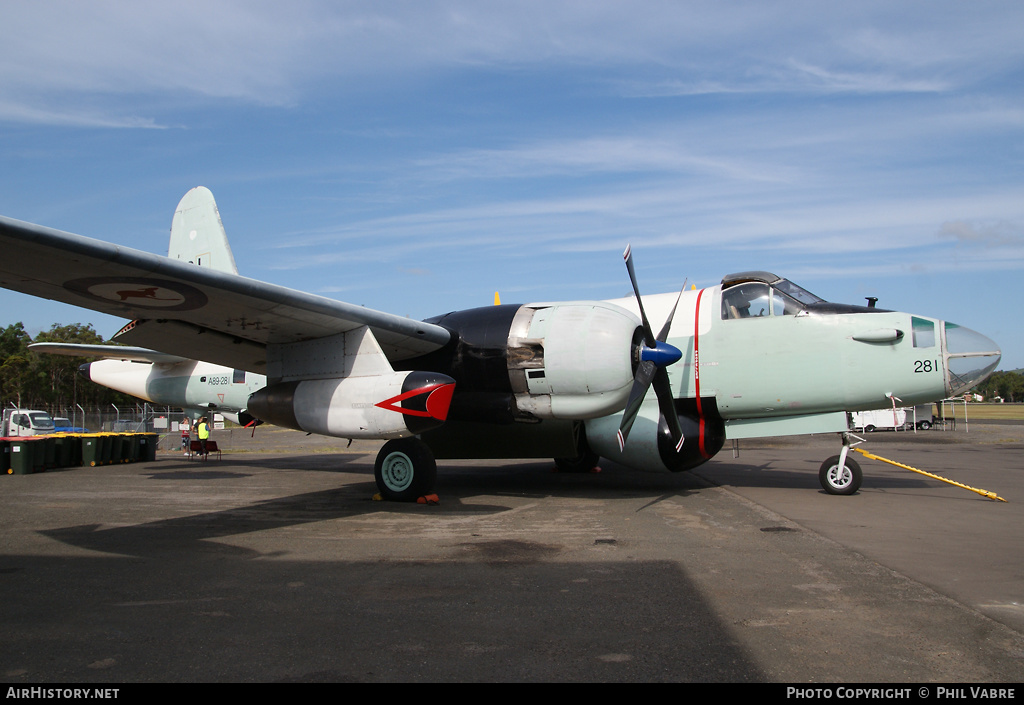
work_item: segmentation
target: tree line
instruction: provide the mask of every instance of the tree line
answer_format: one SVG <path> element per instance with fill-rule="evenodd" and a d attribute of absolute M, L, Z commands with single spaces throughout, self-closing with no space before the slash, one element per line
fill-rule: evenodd
<path fill-rule="evenodd" d="M 72 409 L 79 405 L 86 410 L 113 405 L 129 406 L 137 403 L 137 399 L 83 379 L 77 372 L 80 365 L 93 359 L 34 353 L 27 348 L 30 343 L 45 342 L 100 344 L 105 342 L 90 324 L 53 325 L 49 330 L 39 333 L 34 339 L 26 332 L 22 322 L 7 325 L 0 333 L 0 399 L 5 406 L 16 404 L 24 408 L 55 409 Z"/>
<path fill-rule="evenodd" d="M 1005 402 L 1024 402 L 1024 374 L 1020 371 L 998 371 L 977 387 L 974 391 L 984 397 L 987 402 L 997 396 L 1002 398 Z"/>

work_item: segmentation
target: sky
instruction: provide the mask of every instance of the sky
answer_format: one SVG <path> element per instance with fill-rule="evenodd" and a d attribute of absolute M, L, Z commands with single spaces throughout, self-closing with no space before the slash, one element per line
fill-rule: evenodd
<path fill-rule="evenodd" d="M 954 321 L 994 339 L 1003 349 L 1002 369 L 1024 368 L 1024 327 L 1015 300 L 1024 260 L 1024 2 L 756 2 L 304 1 L 213 0 L 164 2 L 3 0 L 0 11 L 0 214 L 165 255 L 173 209 L 191 187 L 206 185 L 215 196 L 241 274 L 416 319 L 491 303 L 496 290 L 504 303 L 615 298 L 631 292 L 621 253 L 631 243 L 642 292 L 655 293 L 717 284 L 726 273 L 756 269 L 774 272 L 831 301 L 859 304 L 874 295 L 880 307 Z M 21 321 L 32 335 L 57 323 L 90 323 L 107 339 L 124 321 L 0 289 L 0 327 Z"/>

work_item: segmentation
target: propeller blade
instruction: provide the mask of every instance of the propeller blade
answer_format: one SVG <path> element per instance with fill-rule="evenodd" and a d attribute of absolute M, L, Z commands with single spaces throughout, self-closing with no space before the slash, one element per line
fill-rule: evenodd
<path fill-rule="evenodd" d="M 659 409 L 662 416 L 665 420 L 670 432 L 670 436 L 674 442 L 676 452 L 681 452 L 685 439 L 676 410 L 667 371 L 665 368 L 659 368 L 653 382 L 659 403 Z"/>
<path fill-rule="evenodd" d="M 629 244 L 623 254 L 623 255 L 634 292 L 638 303 L 646 345 L 651 348 L 656 347 L 657 340 L 654 335 L 644 309 L 642 299 L 637 282 L 635 274 L 631 251 L 631 246 Z"/>
<path fill-rule="evenodd" d="M 680 292 L 675 303 L 668 316 L 662 328 L 657 337 L 657 340 L 662 342 L 666 340 L 669 331 L 682 294 L 685 289 L 685 281 L 683 288 Z"/>
<path fill-rule="evenodd" d="M 649 388 L 659 368 L 652 361 L 642 361 L 638 367 L 617 435 L 619 446 L 621 452 L 637 414 Z"/>
<path fill-rule="evenodd" d="M 617 435 L 619 446 L 621 452 L 647 392 L 653 383 L 659 404 L 659 411 L 665 419 L 678 453 L 682 447 L 684 438 L 675 408 L 667 366 L 675 363 L 683 356 L 681 351 L 665 342 L 682 294 L 682 289 L 657 337 L 654 335 L 645 311 L 635 273 L 630 246 L 628 244 L 623 256 L 636 298 L 640 314 L 644 339 L 643 344 L 637 346 L 636 358 L 637 366 L 633 382 Z"/>

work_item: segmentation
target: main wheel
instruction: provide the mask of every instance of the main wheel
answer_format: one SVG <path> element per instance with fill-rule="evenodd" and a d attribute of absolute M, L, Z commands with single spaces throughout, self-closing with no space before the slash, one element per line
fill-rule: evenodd
<path fill-rule="evenodd" d="M 584 422 L 573 422 L 573 435 L 576 452 L 575 457 L 567 457 L 553 458 L 557 468 L 560 472 L 571 473 L 582 473 L 589 472 L 595 469 L 600 459 L 598 455 L 591 450 L 587 442 Z"/>
<path fill-rule="evenodd" d="M 574 458 L 555 458 L 554 461 L 559 471 L 569 473 L 583 473 L 592 471 L 597 465 L 599 461 L 599 456 L 591 451 L 587 450 L 578 457 Z"/>
<path fill-rule="evenodd" d="M 835 495 L 851 495 L 857 492 L 862 483 L 862 472 L 858 463 L 849 457 L 846 458 L 842 473 L 839 472 L 839 464 L 840 456 L 836 455 L 825 461 L 822 465 L 819 472 L 819 481 L 826 492 Z"/>
<path fill-rule="evenodd" d="M 436 479 L 436 463 L 432 454 L 426 444 L 415 438 L 392 440 L 386 443 L 378 453 L 375 464 L 375 481 L 382 496 L 386 499 L 394 501 L 413 501 L 433 490 Z"/>

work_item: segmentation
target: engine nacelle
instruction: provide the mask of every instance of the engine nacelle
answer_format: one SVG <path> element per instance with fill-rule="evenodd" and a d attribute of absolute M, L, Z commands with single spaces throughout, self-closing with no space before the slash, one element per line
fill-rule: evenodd
<path fill-rule="evenodd" d="M 718 412 L 714 398 L 704 398 L 699 412 L 695 400 L 676 400 L 677 415 L 684 437 L 683 446 L 677 451 L 668 426 L 661 417 L 657 404 L 645 404 L 638 414 L 624 448 L 620 452 L 616 435 L 622 415 L 616 414 L 603 418 L 585 421 L 587 447 L 596 454 L 637 470 L 679 472 L 689 470 L 701 465 L 720 451 L 726 439 L 724 422 Z"/>
<path fill-rule="evenodd" d="M 454 388 L 454 379 L 442 374 L 418 371 L 401 371 L 381 375 L 283 382 L 271 385 L 251 395 L 247 407 L 248 412 L 265 422 L 318 434 L 348 438 L 399 438 L 417 434 L 440 425 L 446 420 Z"/>
<path fill-rule="evenodd" d="M 82 364 L 78 369 L 80 375 L 93 382 L 148 401 L 159 403 L 160 400 L 154 400 L 149 389 L 150 378 L 153 365 L 148 363 L 133 363 L 117 359 L 101 359 L 93 362 Z"/>
<path fill-rule="evenodd" d="M 254 417 L 246 411 L 242 410 L 243 411 L 233 412 L 220 411 L 221 415 L 226 419 L 237 425 L 248 428 L 262 424 L 262 420 Z"/>
<path fill-rule="evenodd" d="M 430 369 L 453 377 L 460 387 L 452 406 L 452 420 L 498 423 L 544 419 L 578 420 L 599 417 L 623 409 L 631 389 L 634 371 L 631 357 L 640 327 L 638 318 L 624 308 L 602 301 L 569 302 L 490 306 L 454 312 L 428 320 L 452 331 L 452 342 L 439 351 L 400 363 L 408 369 Z"/>
<path fill-rule="evenodd" d="M 634 371 L 631 357 L 639 322 L 635 315 L 616 305 L 598 301 L 581 301 L 555 304 L 528 304 L 520 307 L 512 321 L 508 339 L 508 373 L 517 408 L 538 418 L 565 419 L 588 419 L 604 416 L 624 408 L 633 382 Z"/>

